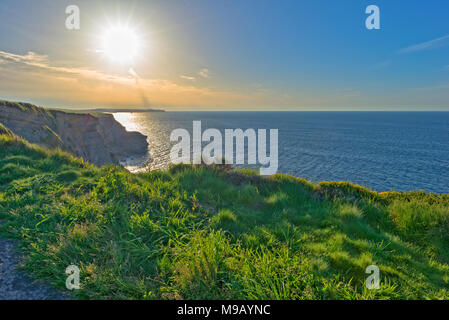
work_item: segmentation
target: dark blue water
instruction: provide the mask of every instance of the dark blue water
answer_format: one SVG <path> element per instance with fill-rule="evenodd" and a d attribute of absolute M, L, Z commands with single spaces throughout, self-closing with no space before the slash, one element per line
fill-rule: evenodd
<path fill-rule="evenodd" d="M 167 112 L 165 113 L 150 113 L 116 114 L 116 118 L 129 129 L 141 131 L 149 137 L 150 151 L 153 160 L 149 168 L 165 168 L 168 164 L 171 145 L 169 138 L 172 130 L 178 128 L 184 128 L 191 131 L 193 120 L 201 120 L 203 129 L 216 128 L 224 133 L 224 129 L 251 128 L 279 129 L 279 167 L 278 172 L 290 174 L 316 182 L 321 181 L 349 181 L 378 191 L 401 190 L 425 190 L 430 192 L 449 193 L 449 112 Z"/>

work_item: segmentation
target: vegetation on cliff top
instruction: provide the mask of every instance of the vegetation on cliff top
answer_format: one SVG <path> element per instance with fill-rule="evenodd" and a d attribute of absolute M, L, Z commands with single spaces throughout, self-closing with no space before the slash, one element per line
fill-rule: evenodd
<path fill-rule="evenodd" d="M 0 100 L 0 106 L 4 106 L 15 109 L 22 112 L 26 112 L 33 113 L 37 115 L 39 114 L 46 117 L 50 118 L 54 118 L 54 113 L 57 112 L 65 113 L 84 114 L 88 114 L 95 117 L 103 117 L 107 114 L 102 112 L 93 110 L 78 110 L 60 109 L 56 108 L 52 109 L 41 107 L 30 103 L 22 102 L 16 102 L 4 100 Z"/>
<path fill-rule="evenodd" d="M 3 100 L 0 100 L 0 106 L 5 106 L 7 107 L 16 109 L 22 112 L 30 112 L 36 114 L 41 114 L 48 117 L 53 118 L 53 116 L 51 112 L 51 110 L 28 103 L 22 102 L 15 102 Z"/>
<path fill-rule="evenodd" d="M 56 287 L 64 289 L 66 279 L 65 268 L 73 263 L 81 268 L 81 289 L 74 292 L 77 298 L 124 299 L 400 299 L 449 298 L 449 196 L 420 192 L 398 193 L 378 193 L 347 183 L 322 183 L 315 185 L 294 177 L 279 174 L 268 178 L 261 177 L 250 171 L 218 167 L 175 166 L 169 170 L 132 174 L 119 167 L 111 166 L 98 168 L 60 151 L 52 151 L 35 146 L 11 135 L 0 135 L 0 236 L 18 239 L 25 255 L 24 268 L 34 277 L 51 282 Z M 365 286 L 365 267 L 374 264 L 380 268 L 381 286 L 379 290 L 368 290 Z"/>

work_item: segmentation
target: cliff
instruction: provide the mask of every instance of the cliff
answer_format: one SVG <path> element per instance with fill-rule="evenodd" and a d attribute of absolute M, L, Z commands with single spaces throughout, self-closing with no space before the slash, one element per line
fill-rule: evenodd
<path fill-rule="evenodd" d="M 97 165 L 112 164 L 117 164 L 131 155 L 140 155 L 147 152 L 148 146 L 145 136 L 137 132 L 129 132 L 109 114 L 72 113 L 56 110 L 50 110 L 38 107 L 31 104 L 0 101 L 0 121 L 6 128 L 2 130 L 9 130 L 30 142 L 52 148 L 58 147 L 90 162 Z"/>

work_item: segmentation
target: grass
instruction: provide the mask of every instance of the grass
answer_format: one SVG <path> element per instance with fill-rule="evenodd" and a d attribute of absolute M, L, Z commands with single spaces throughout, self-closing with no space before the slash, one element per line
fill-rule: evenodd
<path fill-rule="evenodd" d="M 13 135 L 13 132 L 6 127 L 1 123 L 0 124 L 0 135 L 4 135 L 11 136 Z"/>
<path fill-rule="evenodd" d="M 0 100 L 0 106 L 4 106 L 17 109 L 18 110 L 22 112 L 27 112 L 36 114 L 40 114 L 50 118 L 54 118 L 53 114 L 49 110 L 42 107 L 39 107 L 35 105 L 29 103 L 21 102 L 13 102 L 4 100 Z"/>
<path fill-rule="evenodd" d="M 278 174 L 265 179 L 248 170 L 233 170 L 227 167 L 175 166 L 168 170 L 132 174 L 119 167 L 109 166 L 98 168 L 58 150 L 51 151 L 32 145 L 14 136 L 2 134 L 0 141 L 0 236 L 18 239 L 25 256 L 23 268 L 36 278 L 51 282 L 56 288 L 65 289 L 65 268 L 73 263 L 81 269 L 81 289 L 73 293 L 75 298 L 86 299 L 449 299 L 449 196 L 420 192 L 397 193 L 378 193 L 347 183 L 322 183 L 315 185 L 298 178 Z M 379 291 L 365 289 L 366 267 L 373 264 L 380 268 L 381 284 Z"/>
<path fill-rule="evenodd" d="M 32 113 L 36 115 L 40 115 L 50 119 L 55 119 L 55 113 L 60 112 L 60 113 L 83 114 L 89 114 L 97 118 L 105 116 L 105 113 L 93 111 L 84 111 L 65 109 L 55 108 L 49 109 L 51 108 L 46 108 L 34 105 L 34 104 L 23 102 L 16 102 L 4 100 L 0 100 L 0 107 L 4 106 L 18 110 L 18 111 Z"/>

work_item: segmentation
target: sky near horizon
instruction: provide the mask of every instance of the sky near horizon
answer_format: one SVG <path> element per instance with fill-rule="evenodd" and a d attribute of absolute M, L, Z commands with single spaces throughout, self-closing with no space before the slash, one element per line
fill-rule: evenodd
<path fill-rule="evenodd" d="M 0 0 L 0 99 L 31 102 L 45 107 L 82 109 L 91 108 L 161 108 L 168 110 L 449 110 L 449 0 L 416 1 L 358 0 L 343 1 L 321 0 L 312 1 L 222 0 L 129 0 L 125 1 L 77 0 Z M 101 36 L 109 27 L 124 23 L 134 30 L 142 45 L 133 61 L 119 63 L 107 58 L 100 49 Z M 380 10 L 380 30 L 368 30 L 365 26 L 367 5 L 377 5 Z M 65 8 L 74 4 L 80 8 L 80 30 L 67 30 Z"/>

